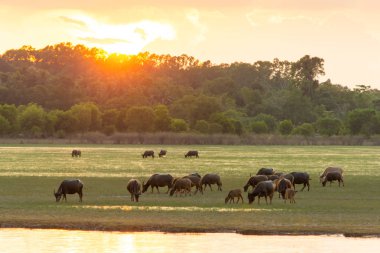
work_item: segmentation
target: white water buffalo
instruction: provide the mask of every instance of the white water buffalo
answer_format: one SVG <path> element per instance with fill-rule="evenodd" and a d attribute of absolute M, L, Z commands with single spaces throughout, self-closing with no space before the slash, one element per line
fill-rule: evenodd
<path fill-rule="evenodd" d="M 78 179 L 73 179 L 75 180 L 64 180 L 60 185 L 57 192 L 56 193 L 54 188 L 54 195 L 56 199 L 56 203 L 60 201 L 62 196 L 66 203 L 67 200 L 66 198 L 66 194 L 73 194 L 78 193 L 80 200 L 81 203 L 83 194 L 82 191 L 83 187 L 83 183 Z"/>

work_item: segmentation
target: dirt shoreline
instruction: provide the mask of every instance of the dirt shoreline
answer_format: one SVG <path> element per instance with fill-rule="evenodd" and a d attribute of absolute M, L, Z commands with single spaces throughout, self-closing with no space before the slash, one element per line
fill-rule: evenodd
<path fill-rule="evenodd" d="M 342 236 L 352 238 L 380 238 L 380 233 L 361 233 L 343 232 L 319 231 L 306 231 L 275 230 L 256 230 L 222 229 L 214 229 L 192 228 L 181 227 L 171 228 L 165 228 L 153 226 L 127 226 L 123 225 L 117 226 L 98 224 L 49 224 L 33 223 L 5 222 L 0 222 L 0 229 L 9 228 L 39 229 L 54 229 L 73 230 L 92 231 L 115 232 L 150 232 L 173 233 L 234 233 L 244 235 L 262 235 L 285 236 L 320 236 L 324 235 L 333 236 Z"/>

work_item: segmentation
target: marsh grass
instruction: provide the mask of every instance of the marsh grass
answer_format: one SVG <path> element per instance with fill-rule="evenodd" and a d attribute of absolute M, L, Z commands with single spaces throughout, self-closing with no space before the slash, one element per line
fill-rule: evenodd
<path fill-rule="evenodd" d="M 369 233 L 380 234 L 380 201 L 379 190 L 380 180 L 378 147 L 343 147 L 319 146 L 315 147 L 283 146 L 169 146 L 80 145 L 73 147 L 65 145 L 22 145 L 22 146 L 0 146 L 0 221 L 2 226 L 126 230 L 197 231 L 245 231 L 278 233 L 285 232 L 304 233 Z M 243 187 L 251 174 L 255 174 L 260 167 L 272 167 L 284 172 L 305 171 L 311 175 L 311 190 L 296 193 L 296 205 L 284 204 L 275 193 L 272 205 L 266 205 L 264 199 L 259 206 L 256 201 L 250 206 L 244 192 L 245 204 L 224 204 L 224 200 L 229 190 Z M 131 177 L 146 180 L 152 173 L 169 173 L 175 176 L 182 176 L 196 171 L 202 175 L 212 172 L 220 174 L 223 182 L 223 192 L 206 190 L 205 194 L 185 197 L 170 197 L 165 193 L 168 188 L 160 188 L 161 194 L 147 192 L 142 195 L 139 203 L 132 203 L 126 189 L 126 183 Z M 67 178 L 80 178 L 84 183 L 84 203 L 79 203 L 78 195 L 68 195 L 68 202 L 56 203 L 52 191 L 58 188 L 60 182 Z M 319 184 L 318 176 L 326 166 L 342 166 L 345 170 L 345 187 L 338 187 L 337 183 L 323 187 Z M 157 152 L 161 149 L 169 150 L 166 158 L 142 159 L 141 152 L 150 148 Z M 199 150 L 200 158 L 183 158 L 187 150 Z M 82 158 L 71 158 L 71 151 L 74 147 L 82 150 Z"/>

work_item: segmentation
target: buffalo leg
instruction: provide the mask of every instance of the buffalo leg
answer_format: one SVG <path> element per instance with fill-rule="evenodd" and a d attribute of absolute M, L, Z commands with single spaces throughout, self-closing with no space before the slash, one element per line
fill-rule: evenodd
<path fill-rule="evenodd" d="M 160 193 L 158 186 L 156 186 L 157 192 Z"/>
<path fill-rule="evenodd" d="M 211 185 L 212 184 L 208 184 L 211 191 L 213 191 Z"/>
<path fill-rule="evenodd" d="M 82 198 L 83 194 L 81 193 L 79 193 L 80 202 L 82 202 Z"/>

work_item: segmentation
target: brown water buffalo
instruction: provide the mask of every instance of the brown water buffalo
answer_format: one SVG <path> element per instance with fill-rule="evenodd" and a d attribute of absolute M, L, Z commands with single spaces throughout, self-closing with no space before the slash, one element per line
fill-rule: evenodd
<path fill-rule="evenodd" d="M 185 158 L 189 157 L 193 157 L 194 156 L 197 158 L 199 158 L 198 151 L 194 151 L 193 149 L 193 151 L 189 151 L 185 154 Z"/>
<path fill-rule="evenodd" d="M 244 192 L 248 192 L 247 191 L 250 185 L 251 186 L 254 188 L 259 182 L 268 180 L 268 177 L 265 175 L 258 175 L 250 177 L 248 181 L 244 187 L 243 186 Z"/>
<path fill-rule="evenodd" d="M 270 175 L 273 175 L 275 172 L 273 168 L 261 168 L 257 173 L 256 175 L 268 175 L 266 176 Z"/>
<path fill-rule="evenodd" d="M 79 150 L 74 149 L 74 151 L 73 149 L 71 155 L 72 153 L 72 157 L 81 157 L 81 151 Z"/>
<path fill-rule="evenodd" d="M 53 192 L 56 199 L 56 203 L 60 201 L 62 196 L 66 203 L 67 202 L 66 195 L 67 194 L 73 194 L 78 193 L 80 200 L 81 203 L 83 194 L 82 191 L 83 187 L 83 183 L 79 179 L 75 179 L 73 180 L 66 180 L 62 181 L 59 187 L 57 192 L 55 192 L 55 188 Z"/>
<path fill-rule="evenodd" d="M 159 155 L 159 157 L 162 157 L 166 156 L 167 152 L 166 150 L 160 150 Z"/>
<path fill-rule="evenodd" d="M 222 191 L 222 183 L 219 175 L 215 174 L 205 174 L 201 179 L 201 186 L 202 188 L 204 184 L 204 189 L 202 190 L 206 190 L 207 184 L 212 192 L 212 190 L 211 184 L 217 184 L 218 186 L 218 190 L 221 191 Z"/>
<path fill-rule="evenodd" d="M 150 156 L 153 158 L 154 158 L 154 151 L 152 150 L 146 150 L 142 155 L 143 158 L 146 158 Z"/>
<path fill-rule="evenodd" d="M 146 192 L 149 186 L 151 187 L 151 191 L 153 194 L 153 188 L 156 187 L 158 193 L 160 193 L 158 187 L 163 187 L 168 186 L 168 189 L 166 193 L 168 193 L 169 190 L 172 186 L 173 177 L 169 174 L 153 174 L 148 180 L 145 184 L 143 181 L 143 188 L 142 193 Z"/>
<path fill-rule="evenodd" d="M 135 179 L 132 179 L 128 181 L 127 185 L 127 189 L 131 195 L 131 199 L 132 203 L 134 201 L 138 202 L 139 201 L 139 197 L 141 194 L 141 184 L 139 180 Z"/>
<path fill-rule="evenodd" d="M 232 200 L 233 203 L 235 203 L 234 200 L 235 198 L 239 198 L 237 200 L 237 204 L 241 198 L 242 202 L 243 203 L 244 203 L 243 196 L 242 198 L 242 193 L 241 189 L 235 189 L 230 191 L 225 199 L 225 204 L 227 204 L 228 200 L 230 204 Z"/>
<path fill-rule="evenodd" d="M 333 171 L 335 172 L 329 172 L 323 177 L 322 182 L 323 187 L 325 187 L 326 183 L 326 182 L 330 182 L 330 187 L 332 182 L 333 181 L 338 181 L 339 183 L 339 188 L 340 186 L 341 181 L 344 187 L 343 175 L 338 171 Z"/>
<path fill-rule="evenodd" d="M 285 194 L 287 189 L 289 188 L 293 188 L 292 182 L 289 180 L 285 178 L 281 178 L 276 182 L 276 186 L 278 193 L 279 191 L 279 196 L 280 198 L 280 194 L 284 200 L 285 198 Z"/>
<path fill-rule="evenodd" d="M 268 180 L 266 181 L 262 181 L 258 183 L 251 193 L 248 193 L 248 197 L 249 203 L 250 205 L 253 201 L 254 202 L 256 195 L 258 198 L 258 204 L 260 204 L 260 197 L 265 197 L 266 203 L 267 204 L 268 204 L 267 199 L 268 196 L 270 199 L 270 204 L 272 203 L 272 199 L 274 194 L 275 188 L 276 187 L 274 183 L 272 181 Z"/>
<path fill-rule="evenodd" d="M 294 204 L 296 203 L 295 198 L 295 194 L 298 192 L 294 190 L 295 189 L 289 188 L 287 189 L 286 190 L 284 200 L 285 204 L 286 202 L 286 200 L 290 200 L 290 203 L 294 203 Z"/>
<path fill-rule="evenodd" d="M 170 190 L 170 196 L 174 196 L 173 195 L 175 192 L 177 196 L 178 191 L 180 194 L 181 197 L 183 192 L 185 195 L 186 196 L 188 192 L 190 196 L 191 194 L 191 185 L 192 183 L 190 179 L 188 178 L 177 178 L 179 179 L 175 180 L 174 184 Z"/>
<path fill-rule="evenodd" d="M 322 183 L 323 179 L 327 174 L 327 173 L 332 172 L 339 172 L 342 176 L 343 174 L 343 169 L 339 167 L 327 167 L 324 171 L 320 176 L 320 183 Z"/>
<path fill-rule="evenodd" d="M 202 195 L 203 194 L 203 190 L 201 184 L 200 185 L 201 179 L 200 175 L 198 178 L 199 173 L 198 175 L 191 174 L 186 176 L 182 177 L 184 178 L 187 178 L 191 180 L 192 184 L 191 183 L 191 187 L 195 186 L 196 190 L 195 189 L 194 195 L 199 191 L 200 191 Z"/>
<path fill-rule="evenodd" d="M 304 172 L 292 172 L 289 174 L 292 174 L 294 178 L 293 184 L 294 190 L 295 188 L 295 184 L 302 184 L 304 185 L 301 190 L 302 192 L 307 185 L 309 192 L 310 186 L 309 180 L 311 180 L 308 173 Z"/>

